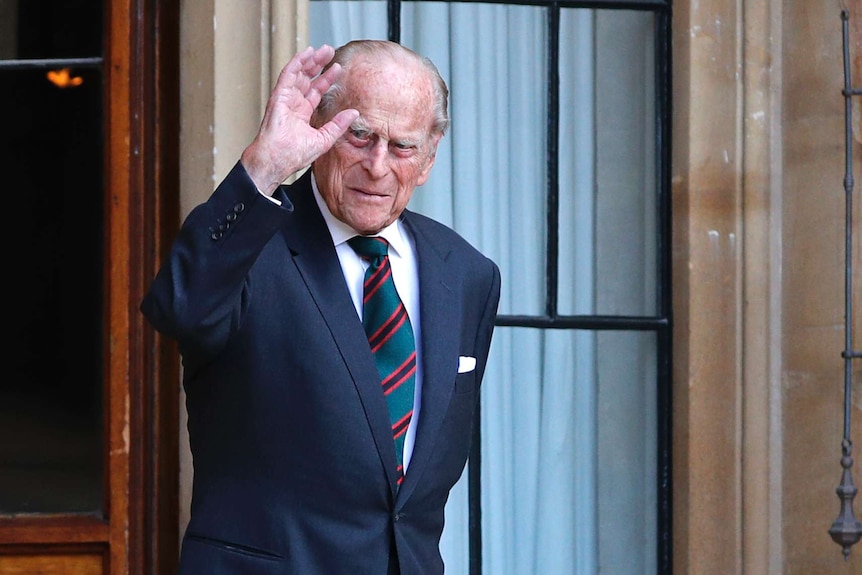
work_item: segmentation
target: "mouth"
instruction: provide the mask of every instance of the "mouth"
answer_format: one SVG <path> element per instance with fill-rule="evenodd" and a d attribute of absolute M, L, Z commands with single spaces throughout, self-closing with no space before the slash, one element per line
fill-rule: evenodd
<path fill-rule="evenodd" d="M 350 192 L 362 198 L 372 199 L 377 198 L 385 198 L 389 196 L 386 193 L 373 190 L 358 188 L 347 188 Z"/>

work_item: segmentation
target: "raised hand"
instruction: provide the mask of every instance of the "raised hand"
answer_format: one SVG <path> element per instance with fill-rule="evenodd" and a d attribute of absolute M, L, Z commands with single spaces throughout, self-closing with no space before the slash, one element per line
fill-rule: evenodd
<path fill-rule="evenodd" d="M 310 47 L 295 55 L 282 69 L 268 101 L 258 134 L 241 156 L 241 162 L 260 191 L 269 195 L 290 175 L 305 167 L 328 150 L 358 116 L 359 112 L 353 109 L 342 110 L 318 129 L 311 126 L 310 119 L 321 98 L 343 71 L 338 64 L 334 64 L 321 74 L 321 70 L 333 58 L 334 50 L 331 46 L 324 45 L 316 49 Z"/>

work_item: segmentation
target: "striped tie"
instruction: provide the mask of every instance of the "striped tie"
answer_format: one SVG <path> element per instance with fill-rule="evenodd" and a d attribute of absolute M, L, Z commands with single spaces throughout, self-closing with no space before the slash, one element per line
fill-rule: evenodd
<path fill-rule="evenodd" d="M 397 293 L 393 279 L 388 254 L 388 243 L 384 238 L 357 236 L 347 242 L 363 259 L 369 262 L 364 281 L 363 314 L 363 324 L 381 379 L 383 392 L 387 399 L 398 466 L 398 485 L 403 481 L 403 451 L 405 435 L 413 413 L 414 385 L 416 366 L 416 351 L 412 327 L 406 310 Z"/>

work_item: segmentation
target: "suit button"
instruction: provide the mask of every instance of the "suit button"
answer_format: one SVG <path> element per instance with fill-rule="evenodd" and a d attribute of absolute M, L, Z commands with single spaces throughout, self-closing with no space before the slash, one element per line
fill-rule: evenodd
<path fill-rule="evenodd" d="M 240 214 L 244 209 L 245 208 L 244 203 L 240 202 L 238 202 L 238 203 L 234 205 L 233 210 L 236 214 Z"/>
<path fill-rule="evenodd" d="M 394 522 L 398 522 L 401 518 L 403 516 L 399 513 L 395 513 L 393 516 L 393 520 Z"/>

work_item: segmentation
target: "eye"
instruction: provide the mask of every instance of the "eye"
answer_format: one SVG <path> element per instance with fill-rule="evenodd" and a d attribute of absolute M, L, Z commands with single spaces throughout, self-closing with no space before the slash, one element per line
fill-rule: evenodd
<path fill-rule="evenodd" d="M 400 157 L 409 157 L 415 154 L 417 150 L 417 146 L 414 142 L 400 141 L 394 141 L 390 143 L 394 152 L 394 153 Z"/>
<path fill-rule="evenodd" d="M 349 130 L 350 138 L 356 142 L 362 144 L 366 143 L 370 140 L 372 136 L 372 132 L 366 129 L 362 128 L 355 127 L 351 127 Z"/>

